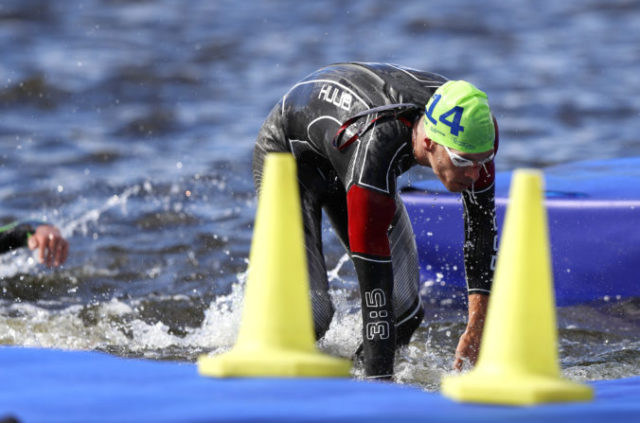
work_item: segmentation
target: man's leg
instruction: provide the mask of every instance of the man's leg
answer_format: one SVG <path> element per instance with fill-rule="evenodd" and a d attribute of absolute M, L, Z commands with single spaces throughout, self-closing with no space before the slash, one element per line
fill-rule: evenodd
<path fill-rule="evenodd" d="M 422 322 L 424 316 L 424 312 L 419 293 L 419 267 L 417 251 L 413 230 L 405 206 L 401 199 L 397 195 L 396 200 L 396 211 L 389 236 L 390 241 L 394 278 L 393 300 L 396 317 L 396 328 L 397 346 L 408 344 L 413 333 Z"/>
<path fill-rule="evenodd" d="M 396 211 L 389 236 L 393 266 L 394 279 L 393 300 L 396 319 L 396 341 L 398 346 L 407 345 L 413 333 L 422 322 L 424 316 L 424 312 L 419 293 L 419 267 L 416 244 L 411 224 L 404 205 L 399 197 L 396 200 Z M 324 209 L 330 219 L 335 232 L 347 249 L 348 247 L 348 227 L 346 201 L 346 195 L 336 195 L 330 203 L 325 202 Z M 360 347 L 356 355 L 361 351 Z"/>
<path fill-rule="evenodd" d="M 324 257 L 321 232 L 322 226 L 321 206 L 313 190 L 308 189 L 300 182 L 302 214 L 304 226 L 305 243 L 309 281 L 311 292 L 314 327 L 316 339 L 322 338 L 329 327 L 335 311 L 329 292 L 329 285 Z"/>
<path fill-rule="evenodd" d="M 322 246 L 321 229 L 321 208 L 318 194 L 322 192 L 322 184 L 317 181 L 315 169 L 311 165 L 298 162 L 297 166 L 306 254 L 309 277 L 314 328 L 316 339 L 320 339 L 328 329 L 334 313 L 333 307 L 328 290 L 328 284 Z M 259 194 L 261 186 L 264 162 L 267 154 L 274 152 L 289 152 L 286 143 L 284 133 L 279 122 L 280 116 L 279 107 L 277 104 L 270 114 L 258 135 L 253 155 L 253 177 L 256 190 Z"/>

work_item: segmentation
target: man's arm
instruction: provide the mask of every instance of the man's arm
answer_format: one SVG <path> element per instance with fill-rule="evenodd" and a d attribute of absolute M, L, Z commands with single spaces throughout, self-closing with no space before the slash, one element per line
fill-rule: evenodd
<path fill-rule="evenodd" d="M 14 249 L 26 247 L 27 243 L 28 237 L 35 232 L 35 227 L 33 224 L 16 221 L 0 227 L 0 255 Z"/>
<path fill-rule="evenodd" d="M 0 253 L 4 253 L 17 248 L 28 247 L 32 250 L 38 248 L 39 252 L 38 259 L 40 263 L 44 263 L 49 267 L 62 265 L 66 260 L 68 253 L 68 243 L 61 235 L 58 229 L 53 226 L 37 222 L 15 222 L 10 224 L 0 227 Z"/>
<path fill-rule="evenodd" d="M 456 355 L 453 367 L 460 371 L 466 358 L 474 365 L 477 359 L 482 336 L 497 254 L 497 227 L 495 219 L 495 191 L 493 181 L 489 186 L 474 193 L 463 191 L 465 228 L 464 258 L 468 292 L 468 303 L 469 307 L 467 327 L 461 337 L 456 350 Z"/>
<path fill-rule="evenodd" d="M 350 248 L 359 283 L 362 305 L 363 327 L 363 348 L 366 376 L 371 378 L 388 379 L 392 378 L 396 343 L 395 334 L 395 321 L 392 303 L 393 275 L 389 242 L 387 232 L 395 212 L 395 202 L 393 198 L 382 193 L 354 185 L 348 190 L 347 201 L 349 221 L 348 226 Z"/>
<path fill-rule="evenodd" d="M 462 370 L 465 359 L 474 365 L 477 360 L 479 352 L 479 347 L 481 342 L 489 297 L 488 295 L 478 294 L 469 294 L 468 301 L 468 319 L 467 328 L 460 338 L 456 349 L 453 367 L 457 370 Z"/>

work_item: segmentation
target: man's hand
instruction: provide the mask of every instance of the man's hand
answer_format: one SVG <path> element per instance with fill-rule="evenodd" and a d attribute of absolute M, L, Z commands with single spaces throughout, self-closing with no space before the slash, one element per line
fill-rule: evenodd
<path fill-rule="evenodd" d="M 469 297 L 469 318 L 466 330 L 461 336 L 456 350 L 453 368 L 459 371 L 462 369 L 464 361 L 467 360 L 474 366 L 477 360 L 484 327 L 489 296 L 480 294 L 471 294 Z"/>
<path fill-rule="evenodd" d="M 56 227 L 48 225 L 41 225 L 36 228 L 36 232 L 28 238 L 28 246 L 30 250 L 39 249 L 38 259 L 40 263 L 44 263 L 49 267 L 56 267 L 61 265 L 66 261 L 68 252 L 68 242 L 61 236 L 59 231 Z"/>

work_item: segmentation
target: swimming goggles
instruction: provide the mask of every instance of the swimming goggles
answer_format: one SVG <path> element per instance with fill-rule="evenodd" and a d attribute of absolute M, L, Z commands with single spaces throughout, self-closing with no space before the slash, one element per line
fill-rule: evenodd
<path fill-rule="evenodd" d="M 445 149 L 448 154 L 453 165 L 457 167 L 470 167 L 476 165 L 482 166 L 484 168 L 486 164 L 490 163 L 494 158 L 495 153 L 494 152 L 486 158 L 482 160 L 476 161 L 465 158 L 451 151 L 446 145 L 442 145 Z"/>

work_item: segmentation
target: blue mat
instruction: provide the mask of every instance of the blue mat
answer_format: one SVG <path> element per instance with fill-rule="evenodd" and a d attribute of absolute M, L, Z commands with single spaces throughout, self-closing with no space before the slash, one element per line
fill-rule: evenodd
<path fill-rule="evenodd" d="M 595 401 L 588 403 L 555 404 L 531 407 L 517 407 L 459 404 L 434 393 L 425 392 L 417 388 L 403 385 L 347 379 L 213 379 L 199 376 L 195 364 L 126 359 L 103 353 L 7 347 L 0 347 L 0 420 L 12 416 L 22 422 L 313 422 L 529 422 L 640 422 L 640 377 L 592 383 L 596 393 Z"/>
<path fill-rule="evenodd" d="M 640 252 L 640 156 L 634 158 L 579 162 L 544 169 L 545 181 L 545 202 L 547 210 L 557 306 L 569 305 L 601 300 L 640 297 L 640 286 L 637 282 L 636 265 Z M 415 182 L 411 190 L 405 191 L 402 195 L 416 235 L 422 281 L 436 281 L 427 291 L 425 302 L 437 299 L 464 301 L 466 290 L 462 249 L 464 231 L 460 195 L 446 192 L 438 180 Z M 506 209 L 512 172 L 499 172 L 496 176 L 496 203 L 497 221 L 500 233 Z"/>

